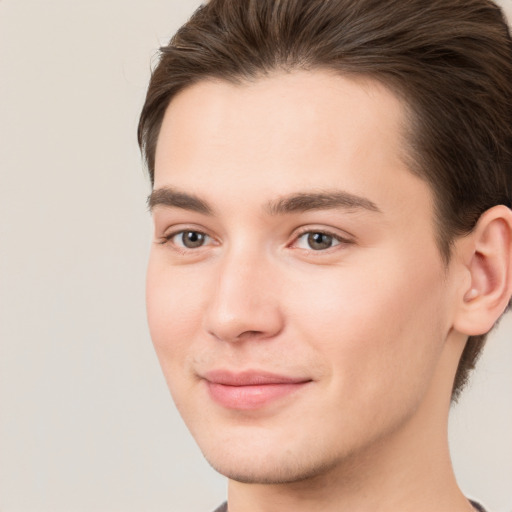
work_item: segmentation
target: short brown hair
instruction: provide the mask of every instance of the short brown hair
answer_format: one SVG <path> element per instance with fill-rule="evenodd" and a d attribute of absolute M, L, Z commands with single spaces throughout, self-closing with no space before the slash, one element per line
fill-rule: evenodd
<path fill-rule="evenodd" d="M 153 73 L 138 127 L 138 139 L 153 183 L 156 144 L 165 110 L 176 93 L 200 80 L 215 78 L 237 83 L 254 80 L 276 70 L 284 71 L 326 69 L 348 75 L 362 75 L 378 80 L 403 99 L 408 110 L 411 169 L 429 184 L 435 197 L 437 240 L 443 258 L 449 262 L 452 240 L 471 231 L 484 211 L 498 204 L 511 205 L 512 177 L 512 43 L 506 21 L 499 7 L 490 0 L 212 0 L 201 6 L 160 52 L 160 60 Z M 464 386 L 485 342 L 485 335 L 469 337 L 458 367 L 451 398 L 456 399 Z"/>

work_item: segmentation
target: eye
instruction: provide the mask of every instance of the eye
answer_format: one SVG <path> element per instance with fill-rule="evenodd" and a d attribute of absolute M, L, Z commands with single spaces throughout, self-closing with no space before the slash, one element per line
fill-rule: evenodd
<path fill-rule="evenodd" d="M 337 236 L 321 231 L 309 231 L 303 233 L 297 238 L 296 247 L 303 249 L 317 251 L 321 251 L 329 249 L 343 242 L 344 240 Z"/>
<path fill-rule="evenodd" d="M 194 249 L 202 247 L 206 244 L 211 242 L 211 237 L 202 232 L 191 230 L 185 230 L 172 234 L 166 237 L 166 241 L 169 241 L 179 248 L 188 249 Z"/>

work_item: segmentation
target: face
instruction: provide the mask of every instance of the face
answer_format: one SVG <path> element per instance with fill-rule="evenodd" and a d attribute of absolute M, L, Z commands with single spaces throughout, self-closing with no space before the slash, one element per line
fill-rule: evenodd
<path fill-rule="evenodd" d="M 450 279 L 435 243 L 432 198 L 429 187 L 406 168 L 404 154 L 404 116 L 400 101 L 381 85 L 320 72 L 277 74 L 249 84 L 235 85 L 220 81 L 204 81 L 185 90 L 172 100 L 164 119 L 157 147 L 154 191 L 150 200 L 155 228 L 147 278 L 147 305 L 151 336 L 175 403 L 206 458 L 218 471 L 234 479 L 249 482 L 293 482 L 337 468 L 379 442 L 406 428 L 420 411 L 436 377 L 443 344 L 450 329 Z"/>

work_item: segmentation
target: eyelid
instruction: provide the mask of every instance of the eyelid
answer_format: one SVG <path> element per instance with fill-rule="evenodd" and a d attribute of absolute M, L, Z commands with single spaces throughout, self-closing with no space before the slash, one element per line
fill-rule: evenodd
<path fill-rule="evenodd" d="M 216 238 L 202 228 L 189 225 L 182 225 L 180 226 L 173 226 L 166 229 L 162 235 L 157 238 L 156 243 L 163 245 L 169 244 L 175 250 L 181 254 L 186 253 L 197 252 L 201 249 L 217 244 Z M 171 240 L 176 236 L 186 232 L 192 232 L 200 234 L 206 237 L 210 241 L 196 248 L 189 248 L 177 245 Z"/>
<path fill-rule="evenodd" d="M 201 225 L 193 223 L 181 222 L 175 222 L 177 223 L 162 225 L 159 228 L 155 223 L 155 229 L 156 235 L 159 239 L 170 238 L 175 235 L 179 233 L 189 231 L 196 232 L 213 237 L 205 227 Z M 157 234 L 161 232 L 161 235 Z"/>
<path fill-rule="evenodd" d="M 306 234 L 313 233 L 319 233 L 327 235 L 333 238 L 339 243 L 324 250 L 305 249 L 295 248 L 315 255 L 320 255 L 329 253 L 344 245 L 353 245 L 356 241 L 354 236 L 347 233 L 344 235 L 340 234 L 337 230 L 324 227 L 309 226 L 305 226 L 300 228 L 298 232 L 294 234 L 292 242 L 288 245 L 294 248 L 293 245 L 296 244 L 299 239 Z"/>

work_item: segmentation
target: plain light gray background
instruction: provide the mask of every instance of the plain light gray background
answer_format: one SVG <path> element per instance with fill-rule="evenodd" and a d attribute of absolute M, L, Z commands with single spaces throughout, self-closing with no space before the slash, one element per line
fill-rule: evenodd
<path fill-rule="evenodd" d="M 144 273 L 150 238 L 150 220 L 144 205 L 149 186 L 142 169 L 135 138 L 137 120 L 147 84 L 152 55 L 199 5 L 199 1 L 153 0 L 134 2 L 123 0 L 0 0 L 0 508 L 0 512 L 128 512 L 159 511 L 208 512 L 225 498 L 225 481 L 207 466 L 174 409 L 147 333 L 144 306 Z M 512 512 L 512 320 L 506 317 L 490 342 L 469 390 L 453 412 L 451 431 L 454 464 L 463 490 L 497 512 Z M 512 13 L 510 0 L 501 3 Z"/>

